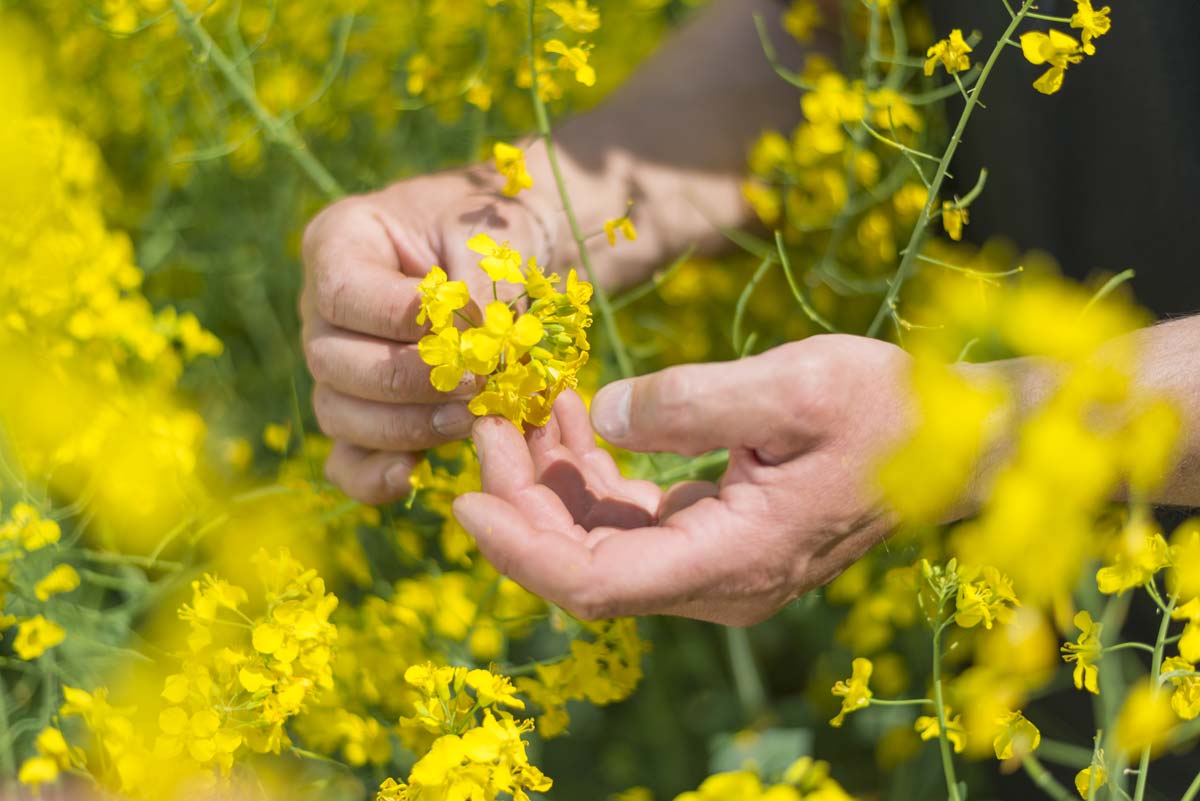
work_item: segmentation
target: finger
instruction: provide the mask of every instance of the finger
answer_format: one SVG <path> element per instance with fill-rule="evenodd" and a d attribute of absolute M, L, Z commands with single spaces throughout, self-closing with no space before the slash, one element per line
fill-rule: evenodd
<path fill-rule="evenodd" d="M 312 268 L 312 294 L 318 315 L 335 327 L 401 342 L 416 342 L 428 329 L 427 325 L 418 324 L 416 319 L 420 309 L 419 278 L 411 277 L 350 256 L 344 256 L 333 262 L 323 262 Z"/>
<path fill-rule="evenodd" d="M 418 453 L 370 451 L 344 442 L 335 442 L 325 463 L 325 472 L 328 479 L 348 496 L 363 503 L 374 505 L 387 503 L 407 496 L 412 489 L 408 478 L 422 456 Z"/>
<path fill-rule="evenodd" d="M 322 431 L 331 438 L 372 450 L 397 451 L 423 450 L 466 437 L 475 418 L 464 403 L 459 402 L 437 405 L 398 405 L 365 400 L 341 393 L 320 383 L 313 391 L 313 407 Z"/>
<path fill-rule="evenodd" d="M 539 525 L 571 531 L 574 523 L 574 518 L 560 497 L 547 486 L 537 483 L 535 469 L 529 446 L 518 430 L 508 421 L 498 417 L 486 417 L 478 420 L 471 431 L 480 461 L 482 490 L 510 503 L 529 519 Z"/>
<path fill-rule="evenodd" d="M 454 500 L 453 507 L 455 519 L 473 536 L 480 551 L 496 569 L 528 590 L 553 603 L 562 604 L 576 593 L 576 584 L 583 581 L 590 564 L 590 552 L 581 542 L 581 532 L 535 526 L 524 514 L 507 501 L 494 495 L 482 493 L 465 493 Z"/>
<path fill-rule="evenodd" d="M 554 415 L 560 429 L 562 444 L 580 460 L 590 480 L 605 491 L 627 499 L 653 513 L 657 508 L 662 496 L 661 490 L 654 482 L 624 478 L 612 455 L 598 446 L 585 403 L 575 391 L 567 390 L 561 394 L 555 404 Z"/>
<path fill-rule="evenodd" d="M 310 372 L 317 383 L 326 385 L 341 393 L 368 400 L 393 403 L 441 403 L 474 396 L 482 380 L 473 374 L 465 373 L 458 387 L 450 393 L 439 392 L 430 382 L 430 367 L 421 358 L 416 345 L 399 343 L 335 328 L 322 321 L 312 325 L 305 342 L 305 357 Z"/>
<path fill-rule="evenodd" d="M 663 494 L 658 513 L 658 519 L 665 521 L 678 512 L 689 507 L 700 500 L 707 497 L 718 497 L 720 488 L 715 483 L 707 481 L 685 481 L 672 486 Z"/>
<path fill-rule="evenodd" d="M 594 399 L 591 418 L 596 429 L 610 443 L 635 451 L 669 451 L 691 456 L 717 449 L 740 447 L 795 453 L 810 445 L 814 436 L 809 413 L 812 398 L 820 392 L 821 378 L 815 365 L 805 364 L 802 352 L 792 349 L 793 358 L 784 358 L 785 348 L 731 362 L 675 366 L 656 373 L 613 383 L 603 388 Z"/>

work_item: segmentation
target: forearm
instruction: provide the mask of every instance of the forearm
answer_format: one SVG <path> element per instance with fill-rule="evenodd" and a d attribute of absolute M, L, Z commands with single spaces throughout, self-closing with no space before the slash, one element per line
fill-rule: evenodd
<path fill-rule="evenodd" d="M 785 6 L 776 0 L 720 0 L 666 43 L 623 87 L 597 109 L 564 122 L 554 134 L 561 167 L 584 235 L 596 234 L 605 220 L 622 216 L 632 200 L 631 216 L 639 232 L 638 241 L 610 249 L 603 239 L 591 251 L 600 282 L 612 287 L 631 283 L 693 244 L 702 252 L 715 250 L 724 243 L 718 229 L 745 224 L 749 211 L 740 190 L 748 146 L 764 128 L 790 129 L 801 116 L 794 90 L 776 75 L 763 54 L 752 15 L 761 14 L 784 61 L 798 63 L 802 48 L 780 28 L 780 15 Z M 554 264 L 559 269 L 578 264 L 578 253 L 560 203 L 543 142 L 531 146 L 526 157 L 535 182 L 531 200 L 550 216 L 556 244 Z M 830 40 L 819 45 L 831 50 Z"/>
<path fill-rule="evenodd" d="M 1200 315 L 1145 328 L 1109 346 L 1113 352 L 1133 346 L 1135 365 L 1132 399 L 1136 402 L 1158 397 L 1169 401 L 1178 413 L 1181 425 L 1175 460 L 1169 473 L 1163 477 L 1150 501 L 1158 504 L 1200 508 Z M 1052 364 L 1040 359 L 1025 358 L 999 362 L 962 366 L 966 374 L 986 379 L 999 379 L 1008 385 L 1013 399 L 1008 432 L 983 459 L 972 487 L 968 508 L 957 511 L 968 514 L 985 502 L 988 488 L 996 471 L 1012 454 L 1020 424 L 1052 396 L 1060 380 L 1059 370 Z M 1106 357 L 1103 349 L 1098 358 Z"/>

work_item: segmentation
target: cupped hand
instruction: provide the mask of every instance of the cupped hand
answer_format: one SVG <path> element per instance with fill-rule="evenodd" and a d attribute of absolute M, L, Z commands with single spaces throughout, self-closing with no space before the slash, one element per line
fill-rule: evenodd
<path fill-rule="evenodd" d="M 549 231 L 526 200 L 505 199 L 496 189 L 496 179 L 484 170 L 451 172 L 404 181 L 376 193 L 348 198 L 328 207 L 310 222 L 303 237 L 304 287 L 300 300 L 305 358 L 315 381 L 313 404 L 319 425 L 335 442 L 325 469 L 329 479 L 353 498 L 373 504 L 391 501 L 409 493 L 408 477 L 423 450 L 467 435 L 474 420 L 465 403 L 478 389 L 479 379 L 468 374 L 452 394 L 435 390 L 415 345 L 428 328 L 416 322 L 420 301 L 417 285 L 433 264 L 441 266 L 452 279 L 467 281 L 473 298 L 491 300 L 491 283 L 477 265 L 479 257 L 464 246 L 469 237 L 482 231 L 546 262 L 552 249 Z M 463 311 L 473 319 L 479 319 L 478 309 L 473 303 Z"/>
<path fill-rule="evenodd" d="M 895 346 L 859 337 L 822 335 L 735 362 L 681 366 L 607 386 L 594 399 L 590 425 L 581 400 L 571 392 L 560 397 L 550 424 L 523 437 L 502 418 L 481 418 L 472 429 L 482 466 L 483 492 L 464 495 L 455 501 L 454 514 L 497 568 L 531 590 L 586 619 L 635 614 L 670 614 L 735 625 L 758 623 L 800 595 L 831 580 L 888 534 L 894 522 L 873 488 L 873 472 L 879 456 L 909 429 L 908 357 Z M 612 458 L 595 444 L 591 425 L 611 443 L 637 452 L 670 451 L 692 456 L 727 447 L 730 465 L 719 483 L 687 482 L 662 490 L 652 483 L 622 478 Z"/>

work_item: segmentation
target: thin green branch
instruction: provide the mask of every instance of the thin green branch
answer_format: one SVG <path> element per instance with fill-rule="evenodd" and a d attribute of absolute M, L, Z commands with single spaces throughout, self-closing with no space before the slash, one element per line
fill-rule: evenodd
<path fill-rule="evenodd" d="M 294 126 L 288 121 L 280 120 L 263 106 L 253 87 L 229 56 L 220 48 L 199 20 L 200 14 L 193 15 L 182 0 L 171 0 L 173 9 L 180 23 L 182 31 L 202 60 L 209 59 L 241 101 L 262 126 L 266 138 L 286 151 L 300 168 L 329 199 L 334 200 L 347 194 L 338 181 L 311 152 Z"/>
<path fill-rule="evenodd" d="M 566 216 L 583 265 L 591 283 L 604 328 L 615 356 L 620 373 L 626 378 L 635 375 L 634 367 L 617 325 L 614 312 L 606 291 L 597 279 L 586 242 L 586 237 L 574 211 L 569 192 L 559 164 L 547 109 L 540 95 L 537 62 L 536 0 L 530 0 L 528 17 L 529 53 L 531 68 L 530 94 L 535 114 L 539 134 L 546 147 L 548 160 L 563 207 Z"/>
<path fill-rule="evenodd" d="M 945 710 L 941 672 L 942 653 L 940 648 L 942 627 L 934 629 L 932 644 L 933 653 L 932 678 L 937 719 L 939 728 L 938 735 L 939 750 L 948 794 L 950 801 L 962 801 L 956 776 L 950 744 L 946 728 L 947 724 Z"/>
<path fill-rule="evenodd" d="M 982 90 L 1004 46 L 1003 41 L 1013 33 L 1033 4 L 1035 0 L 1025 0 L 1020 9 L 1013 17 L 1000 42 L 995 45 L 982 69 L 977 83 L 971 92 L 932 182 L 928 199 L 914 227 L 904 256 L 890 285 L 889 289 L 867 331 L 867 336 L 877 336 L 883 324 L 892 313 L 903 285 L 913 271 L 923 238 L 953 157 L 961 140 L 967 124 L 976 106 Z"/>
<path fill-rule="evenodd" d="M 1164 644 L 1171 621 L 1171 613 L 1174 608 L 1176 600 L 1173 595 L 1162 610 L 1162 616 L 1153 652 L 1151 667 L 1151 677 L 1156 687 L 1161 685 L 1163 680 L 1160 675 L 1163 659 Z M 1148 744 L 1144 749 L 1140 758 L 1133 800 L 1138 801 L 1143 801 L 1148 779 L 1149 765 L 1151 754 L 1151 748 Z"/>
<path fill-rule="evenodd" d="M 829 332 L 836 332 L 836 328 L 814 308 L 809 300 L 799 286 L 792 272 L 790 261 L 783 240 L 782 232 L 776 231 L 775 235 L 776 247 L 783 270 L 789 286 L 796 300 L 810 320 Z"/>
<path fill-rule="evenodd" d="M 695 254 L 695 245 L 689 247 L 672 261 L 665 269 L 656 272 L 650 281 L 645 282 L 623 294 L 612 299 L 612 308 L 614 312 L 619 311 L 658 289 L 684 264 Z"/>
<path fill-rule="evenodd" d="M 744 343 L 741 334 L 742 325 L 747 307 L 750 299 L 758 285 L 771 267 L 775 260 L 771 255 L 763 258 L 760 264 L 740 294 L 736 304 L 734 317 L 732 323 L 732 343 L 736 352 L 742 352 Z"/>
<path fill-rule="evenodd" d="M 1056 801 L 1076 801 L 1076 797 L 1052 775 L 1032 753 L 1021 758 L 1022 766 L 1033 782 Z"/>
<path fill-rule="evenodd" d="M 1081 313 L 1081 316 L 1086 313 L 1097 303 L 1110 294 L 1121 285 L 1132 279 L 1135 275 L 1134 269 L 1127 269 L 1111 277 L 1111 278 L 1102 285 L 1088 302 Z"/>

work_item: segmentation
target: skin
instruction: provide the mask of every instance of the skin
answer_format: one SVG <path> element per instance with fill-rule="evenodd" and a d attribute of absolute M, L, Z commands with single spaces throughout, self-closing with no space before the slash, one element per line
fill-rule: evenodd
<path fill-rule="evenodd" d="M 878 457 L 910 430 L 909 357 L 892 345 L 855 336 L 818 336 L 733 363 L 681 366 L 607 386 L 595 397 L 590 418 L 573 392 L 562 395 L 549 425 L 523 437 L 506 420 L 471 418 L 464 404 L 480 383 L 468 376 L 454 400 L 433 391 L 416 350 L 417 283 L 433 263 L 470 285 L 473 297 L 486 304 L 491 289 L 463 242 L 482 230 L 561 272 L 579 262 L 541 145 L 533 142 L 526 151 L 534 188 L 511 200 L 498 194 L 502 181 L 489 164 L 409 180 L 330 206 L 312 221 L 304 238 L 305 287 L 301 300 L 306 358 L 316 381 L 313 403 L 321 427 L 335 442 L 326 473 L 346 494 L 372 505 L 404 497 L 421 450 L 472 434 L 482 462 L 484 492 L 464 495 L 455 502 L 455 515 L 499 570 L 584 619 L 660 612 L 743 626 L 763 620 L 795 597 L 830 580 L 884 537 L 895 523 L 868 481 Z M 799 119 L 795 98 L 762 57 L 749 12 L 777 21 L 779 5 L 769 0 L 729 0 L 717 3 L 678 34 L 611 99 L 595 111 L 567 122 L 557 133 L 563 169 L 585 231 L 600 231 L 603 220 L 623 214 L 631 197 L 638 241 L 592 248 L 598 281 L 610 289 L 640 280 L 690 244 L 713 251 L 723 242 L 718 228 L 748 224 L 751 216 L 739 192 L 746 148 L 762 128 L 789 128 Z M 1200 317 L 1153 327 L 1137 334 L 1142 388 L 1174 398 L 1185 419 L 1180 461 L 1156 501 L 1200 507 Z M 719 484 L 690 482 L 665 489 L 622 477 L 609 456 L 595 445 L 594 433 L 625 449 L 693 454 L 728 447 L 731 465 Z M 968 375 L 997 375 L 1010 384 L 1018 409 L 1030 409 L 1055 386 L 1053 370 L 1031 359 L 958 367 Z M 969 513 L 983 496 L 989 471 L 1009 445 L 1003 443 L 984 462 L 958 514 Z M 772 32 L 784 62 L 797 63 L 801 55 L 780 31 Z"/>

